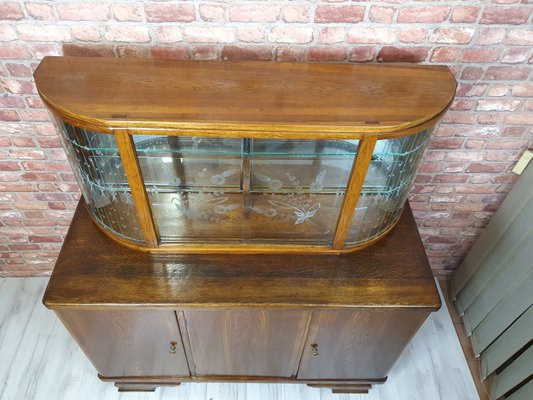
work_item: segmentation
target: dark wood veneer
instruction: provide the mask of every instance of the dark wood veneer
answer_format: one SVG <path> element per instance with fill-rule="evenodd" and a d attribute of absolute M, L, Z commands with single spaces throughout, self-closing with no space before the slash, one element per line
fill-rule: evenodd
<path fill-rule="evenodd" d="M 354 376 L 361 377 L 385 377 L 408 341 L 421 323 L 425 320 L 430 312 L 423 310 L 378 310 L 374 309 L 370 311 L 322 311 L 314 312 L 310 330 L 308 334 L 306 345 L 297 379 L 326 379 L 334 377 L 338 379 L 349 379 Z M 314 343 L 319 356 L 314 356 L 311 350 Z"/>
<path fill-rule="evenodd" d="M 384 382 L 388 372 L 411 337 L 430 312 L 441 306 L 438 294 L 409 205 L 394 230 L 380 242 L 362 251 L 335 256 L 315 255 L 158 255 L 130 250 L 107 238 L 89 219 L 82 199 L 78 207 L 43 300 L 46 305 L 55 311 L 97 369 L 102 380 L 115 382 L 120 391 L 149 390 L 190 381 L 236 381 L 306 383 L 315 387 L 330 387 L 334 392 L 365 393 L 372 384 Z"/>
<path fill-rule="evenodd" d="M 296 375 L 301 356 L 301 352 L 311 315 L 309 311 L 292 310 L 228 309 L 199 309 L 184 310 L 187 331 L 191 349 L 191 358 L 195 367 L 195 374 L 199 376 L 215 375 L 223 370 L 227 375 L 256 376 L 268 376 L 291 377 Z"/>
<path fill-rule="evenodd" d="M 61 309 L 56 311 L 57 315 L 67 328 L 99 372 L 111 376 L 149 376 L 166 375 L 186 377 L 190 375 L 179 329 L 177 324 L 175 312 L 170 310 L 143 310 Z M 174 353 L 169 351 L 171 343 L 176 343 Z"/>
<path fill-rule="evenodd" d="M 130 250 L 112 241 L 96 227 L 89 217 L 82 199 L 77 209 L 47 289 L 44 302 L 49 308 L 110 306 L 129 307 L 227 307 L 234 306 L 282 308 L 306 308 L 413 307 L 435 310 L 441 306 L 426 254 L 408 204 L 398 224 L 390 234 L 377 244 L 355 253 L 335 256 L 327 255 L 158 255 Z"/>

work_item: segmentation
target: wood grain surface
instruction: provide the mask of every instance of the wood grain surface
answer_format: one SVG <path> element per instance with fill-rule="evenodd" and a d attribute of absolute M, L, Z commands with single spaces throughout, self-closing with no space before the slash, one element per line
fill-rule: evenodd
<path fill-rule="evenodd" d="M 414 307 L 436 310 L 440 304 L 430 268 L 413 216 L 408 205 L 396 227 L 381 241 L 362 251 L 337 256 L 325 255 L 207 255 L 159 255 L 138 252 L 124 247 L 110 239 L 98 229 L 88 216 L 83 200 L 81 200 L 55 267 L 44 300 L 46 305 L 53 308 L 64 306 L 89 307 L 116 306 L 133 307 L 140 305 L 147 307 L 221 307 L 234 306 L 249 307 L 290 308 L 311 307 L 315 308 Z"/>
<path fill-rule="evenodd" d="M 446 66 L 393 65 L 299 64 L 295 63 L 183 61 L 109 58 L 56 57 L 45 57 L 34 74 L 39 93 L 47 105 L 62 118 L 75 124 L 110 133 L 113 128 L 176 129 L 194 136 L 213 135 L 237 137 L 313 137 L 325 139 L 347 134 L 357 139 L 362 133 L 372 132 L 379 134 L 398 131 L 417 126 L 437 118 L 450 105 L 457 84 Z"/>
<path fill-rule="evenodd" d="M 296 375 L 311 313 L 299 310 L 244 310 L 238 309 L 212 310 L 189 309 L 184 311 L 186 324 L 196 375 L 224 375 L 278 377 L 291 377 Z"/>
<path fill-rule="evenodd" d="M 357 153 L 356 159 L 352 167 L 346 192 L 337 225 L 333 242 L 334 249 L 343 249 L 349 229 L 353 222 L 353 217 L 355 210 L 367 173 L 371 160 L 372 155 L 377 141 L 375 136 L 369 136 L 362 140 Z"/>
<path fill-rule="evenodd" d="M 62 309 L 55 312 L 91 361 L 100 374 L 113 376 L 160 375 L 185 377 L 190 375 L 176 318 L 175 312 L 170 310 L 96 310 Z M 175 345 L 174 351 L 170 352 L 171 343 Z"/>
<path fill-rule="evenodd" d="M 417 329 L 430 313 L 423 310 L 414 310 L 396 311 L 374 309 L 370 311 L 322 311 L 314 312 L 297 379 L 326 379 L 334 377 L 338 379 L 349 379 L 355 376 L 362 379 L 373 379 L 386 378 L 391 367 Z"/>
<path fill-rule="evenodd" d="M 136 154 L 132 136 L 123 131 L 117 130 L 115 133 L 115 139 L 119 150 L 123 165 L 136 209 L 139 222 L 141 228 L 148 247 L 158 247 L 157 234 L 147 194 L 146 194 L 144 182 L 138 159 Z"/>

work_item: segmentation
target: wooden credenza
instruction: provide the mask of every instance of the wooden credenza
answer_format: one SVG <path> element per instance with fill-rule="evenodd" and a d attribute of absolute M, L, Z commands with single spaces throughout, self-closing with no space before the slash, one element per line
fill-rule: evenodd
<path fill-rule="evenodd" d="M 238 381 L 302 383 L 317 387 L 330 387 L 336 392 L 364 393 L 374 384 L 384 382 L 390 369 L 410 339 L 429 314 L 440 307 L 440 301 L 424 250 L 408 204 L 400 221 L 390 234 L 375 245 L 358 252 L 338 256 L 324 255 L 157 255 L 130 250 L 109 239 L 90 220 L 82 200 L 76 212 L 44 297 L 44 304 L 55 312 L 96 368 L 102 380 L 115 382 L 119 390 L 153 390 L 158 386 L 168 386 L 190 381 Z"/>

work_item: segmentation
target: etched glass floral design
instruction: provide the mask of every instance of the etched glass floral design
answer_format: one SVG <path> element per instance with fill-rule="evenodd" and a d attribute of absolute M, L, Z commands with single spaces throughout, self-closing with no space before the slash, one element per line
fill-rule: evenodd
<path fill-rule="evenodd" d="M 275 243 L 285 241 L 327 243 L 331 242 L 357 143 L 346 143 L 339 147 L 336 142 L 291 140 L 264 140 L 150 136 L 134 136 L 135 145 L 160 241 L 171 243 L 207 241 L 241 243 Z"/>
<path fill-rule="evenodd" d="M 241 139 L 213 139 L 209 138 L 136 135 L 134 139 L 139 162 L 159 238 L 162 243 L 210 241 L 236 241 L 240 236 L 240 225 L 242 201 L 241 196 Z"/>
<path fill-rule="evenodd" d="M 357 148 L 358 142 L 308 140 L 265 140 L 253 140 L 251 148 L 251 186 L 250 207 L 252 212 L 263 217 L 261 224 L 251 229 L 250 236 L 250 243 L 261 243 L 266 242 L 283 243 L 287 240 L 291 243 L 331 244 L 333 238 L 349 175 Z"/>
<path fill-rule="evenodd" d="M 265 210 L 258 207 L 252 207 L 253 211 L 272 218 L 284 213 L 277 210 L 284 210 L 294 213 L 293 217 L 295 225 L 306 223 L 314 226 L 312 219 L 320 208 L 320 203 L 313 202 L 315 198 L 314 193 L 321 191 L 326 174 L 325 169 L 318 174 L 315 180 L 309 187 L 309 193 L 305 193 L 303 188 L 297 178 L 287 173 L 287 178 L 293 188 L 293 192 L 282 188 L 283 184 L 280 180 L 271 178 L 262 174 L 255 174 L 259 180 L 266 183 L 273 192 L 282 191 L 279 195 L 273 194 L 272 197 L 278 196 L 279 200 L 267 200 L 272 207 Z"/>
<path fill-rule="evenodd" d="M 188 137 L 154 135 L 133 135 L 133 141 L 159 242 L 164 243 L 305 244 L 331 245 L 335 232 L 349 177 L 360 142 L 344 140 L 295 140 Z M 136 209 L 117 147 L 114 136 L 81 129 L 61 122 L 64 144 L 92 216 L 101 225 L 117 236 L 136 242 L 143 242 Z M 411 136 L 377 142 L 348 234 L 346 245 L 350 246 L 373 239 L 389 229 L 398 219 L 430 135 L 429 130 Z"/>

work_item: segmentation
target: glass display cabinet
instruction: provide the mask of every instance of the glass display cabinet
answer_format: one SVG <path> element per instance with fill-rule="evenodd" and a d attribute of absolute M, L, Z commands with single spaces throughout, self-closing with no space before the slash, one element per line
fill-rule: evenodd
<path fill-rule="evenodd" d="M 34 74 L 40 96 L 55 116 L 63 143 L 83 194 L 42 301 L 55 312 L 98 371 L 101 380 L 113 382 L 122 391 L 146 391 L 187 382 L 237 381 L 296 383 L 331 388 L 334 393 L 365 393 L 375 384 L 385 383 L 390 369 L 420 325 L 441 303 L 412 213 L 405 201 L 433 128 L 452 101 L 456 84 L 448 68 L 438 66 L 198 62 L 128 59 L 46 57 Z M 297 253 L 288 263 L 286 253 Z"/>
<path fill-rule="evenodd" d="M 46 57 L 35 74 L 39 94 L 57 119 L 63 143 L 93 220 L 112 238 L 128 246 L 153 252 L 187 253 L 220 252 L 270 253 L 275 252 L 336 253 L 353 251 L 367 246 L 382 237 L 394 227 L 399 218 L 433 128 L 454 97 L 455 81 L 447 68 L 422 66 L 257 64 L 252 63 L 192 62 Z"/>

